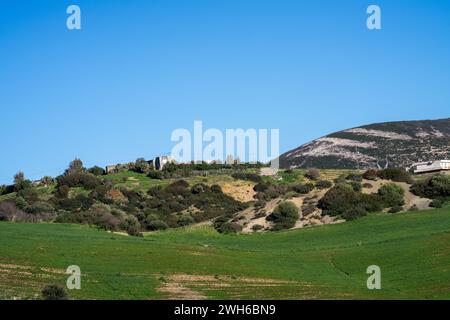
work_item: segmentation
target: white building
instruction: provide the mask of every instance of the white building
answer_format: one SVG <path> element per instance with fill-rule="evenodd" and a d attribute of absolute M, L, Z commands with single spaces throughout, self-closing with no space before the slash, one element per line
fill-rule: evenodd
<path fill-rule="evenodd" d="M 413 170 L 414 173 L 417 174 L 435 172 L 445 171 L 450 170 L 450 160 L 436 160 L 438 161 L 433 161 L 417 163 L 412 166 Z"/>
<path fill-rule="evenodd" d="M 174 163 L 175 162 L 173 158 L 170 156 L 158 156 L 160 157 L 156 157 L 153 163 L 156 170 L 162 170 L 166 164 L 170 163 Z"/>

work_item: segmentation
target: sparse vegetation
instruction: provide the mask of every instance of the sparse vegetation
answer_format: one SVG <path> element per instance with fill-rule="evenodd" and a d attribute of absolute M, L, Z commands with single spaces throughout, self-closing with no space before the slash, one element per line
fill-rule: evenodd
<path fill-rule="evenodd" d="M 367 183 L 362 184 L 362 177 L 368 173 L 362 174 L 353 170 L 322 170 L 319 176 L 323 179 L 308 183 L 304 183 L 305 170 L 290 169 L 279 173 L 280 178 L 262 177 L 255 173 L 255 167 L 240 165 L 211 165 L 207 164 L 179 165 L 171 164 L 162 171 L 156 171 L 143 159 L 139 159 L 135 162 L 123 167 L 118 173 L 105 175 L 103 169 L 94 166 L 86 171 L 80 159 L 74 159 L 64 174 L 54 179 L 48 177 L 40 181 L 40 187 L 24 184 L 25 176 L 21 174 L 17 175 L 17 183 L 26 186 L 6 197 L 0 196 L 0 219 L 8 221 L 53 221 L 63 223 L 89 224 L 105 230 L 126 232 L 130 235 L 141 236 L 142 232 L 184 227 L 207 220 L 213 220 L 218 231 L 226 233 L 233 232 L 240 232 L 250 220 L 266 217 L 265 207 L 271 200 L 284 201 L 294 198 L 306 196 L 300 209 L 304 215 L 321 214 L 321 208 L 324 215 L 339 216 L 347 220 L 351 220 L 368 213 L 380 211 L 384 208 L 399 209 L 402 204 L 399 199 L 404 195 L 398 195 L 387 187 L 381 188 L 378 194 L 361 194 L 362 188 L 370 188 Z M 248 181 L 248 186 L 256 192 L 251 203 L 242 203 L 224 193 L 220 185 L 221 181 L 233 181 L 233 179 Z M 245 220 L 242 216 L 238 219 L 238 214 L 250 205 L 254 207 L 254 214 Z M 296 223 L 276 222 L 272 220 L 275 229 L 288 228 Z M 153 173 L 162 173 L 161 180 L 147 177 Z M 317 192 L 328 189 L 324 198 L 318 199 Z M 341 196 L 342 189 L 352 189 L 352 194 Z M 183 179 L 173 178 L 180 175 L 188 177 Z M 332 196 L 339 189 L 339 196 Z M 440 202 L 445 202 L 445 198 L 439 197 Z M 271 211 L 269 220 L 275 217 Z M 310 178 L 316 177 L 313 170 Z M 387 175 L 397 177 L 398 175 L 390 173 Z M 289 182 L 278 180 L 288 178 Z M 306 219 L 316 219 L 312 216 Z M 333 179 L 336 184 L 333 188 Z"/>

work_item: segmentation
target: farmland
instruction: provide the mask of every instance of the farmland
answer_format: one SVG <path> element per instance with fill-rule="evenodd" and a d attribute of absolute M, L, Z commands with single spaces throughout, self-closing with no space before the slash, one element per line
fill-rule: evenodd
<path fill-rule="evenodd" d="M 303 299 L 450 299 L 450 208 L 395 214 L 373 214 L 347 223 L 279 232 L 244 234 L 220 234 L 207 224 L 192 225 L 187 227 L 147 233 L 142 239 L 104 231 L 83 225 L 44 223 L 36 224 L 0 222 L 0 299 L 39 299 L 42 288 L 49 283 L 64 285 L 67 278 L 64 270 L 70 265 L 79 265 L 82 273 L 82 289 L 69 291 L 70 299 Z M 370 265 L 379 265 L 382 273 L 382 290 L 368 290 L 366 286 L 366 268 Z"/>

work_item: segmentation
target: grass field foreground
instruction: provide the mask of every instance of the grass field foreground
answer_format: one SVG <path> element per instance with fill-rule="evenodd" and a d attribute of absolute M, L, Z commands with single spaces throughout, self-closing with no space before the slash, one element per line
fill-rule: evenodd
<path fill-rule="evenodd" d="M 317 299 L 450 299 L 450 208 L 392 215 L 384 214 L 373 215 L 343 224 L 272 233 L 245 235 L 223 235 L 206 225 L 146 234 L 144 239 L 109 233 L 84 225 L 0 223 L 0 299 L 37 299 L 44 285 L 51 283 L 65 284 L 67 277 L 65 270 L 70 265 L 79 265 L 82 273 L 82 289 L 68 292 L 71 299 Z M 382 290 L 368 290 L 366 268 L 371 265 L 379 265 L 382 273 Z"/>

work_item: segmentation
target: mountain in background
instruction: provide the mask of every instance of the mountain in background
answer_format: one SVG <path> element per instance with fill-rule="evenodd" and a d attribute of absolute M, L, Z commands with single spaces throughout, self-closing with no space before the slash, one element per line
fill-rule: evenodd
<path fill-rule="evenodd" d="M 378 123 L 345 130 L 334 133 L 305 144 L 280 156 L 280 167 L 285 168 L 306 168 L 310 167 L 321 168 L 343 168 L 356 169 L 398 167 L 409 168 L 414 162 L 444 159 L 450 159 L 450 118 L 437 120 L 409 121 Z"/>

